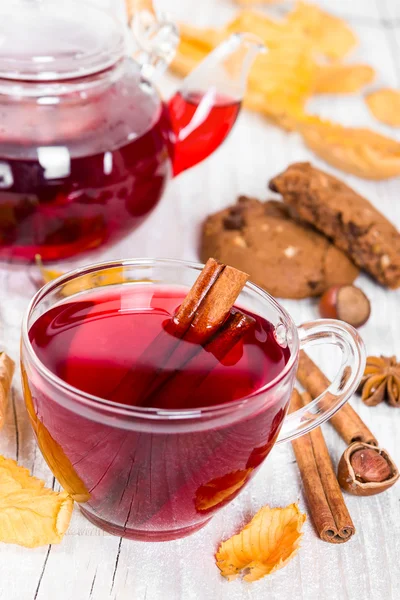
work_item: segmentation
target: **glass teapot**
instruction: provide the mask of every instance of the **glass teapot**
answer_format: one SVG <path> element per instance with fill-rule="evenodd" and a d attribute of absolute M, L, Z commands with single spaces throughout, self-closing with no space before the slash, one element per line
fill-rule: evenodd
<path fill-rule="evenodd" d="M 157 16 L 148 1 L 133 16 L 131 26 L 136 43 L 134 58 L 129 57 L 127 32 L 112 15 L 88 3 L 69 1 L 65 4 L 51 0 L 9 0 L 0 12 L 0 259 L 30 261 L 38 254 L 46 261 L 62 259 L 119 239 L 131 231 L 148 215 L 158 202 L 169 178 L 194 165 L 208 156 L 223 142 L 233 125 L 239 112 L 248 70 L 261 47 L 257 40 L 247 34 L 235 34 L 220 45 L 184 80 L 180 89 L 168 102 L 163 102 L 150 80 L 153 74 L 163 70 L 172 58 L 179 39 L 175 25 Z"/>

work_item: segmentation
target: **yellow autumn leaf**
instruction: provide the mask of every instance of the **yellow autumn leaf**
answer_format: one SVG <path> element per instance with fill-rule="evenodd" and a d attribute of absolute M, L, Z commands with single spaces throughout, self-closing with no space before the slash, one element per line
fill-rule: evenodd
<path fill-rule="evenodd" d="M 122 283 L 126 282 L 127 280 L 124 274 L 124 267 L 115 267 L 110 269 L 97 270 L 96 272 L 83 275 L 76 277 L 73 281 L 64 283 L 60 292 L 65 297 L 71 296 L 83 291 L 96 287 L 100 287 Z M 36 255 L 35 260 L 40 272 L 43 284 L 49 283 L 65 273 L 59 271 L 45 268 L 42 263 L 40 255 Z"/>
<path fill-rule="evenodd" d="M 236 18 L 221 29 L 202 28 L 181 24 L 181 39 L 177 53 L 170 68 L 182 77 L 193 70 L 221 40 L 238 31 L 246 31 L 259 37 L 268 47 L 268 52 L 257 57 L 250 71 L 244 104 L 247 108 L 260 112 L 273 122 L 288 130 L 295 129 L 298 114 L 304 114 L 305 102 L 313 92 L 316 64 L 312 54 L 312 43 L 298 30 L 291 31 L 283 24 L 254 11 L 244 10 L 239 13 Z"/>
<path fill-rule="evenodd" d="M 249 523 L 243 528 L 241 532 L 222 542 L 216 554 L 216 563 L 223 576 L 230 580 L 234 579 L 245 570 L 244 580 L 251 582 L 270 574 L 285 566 L 294 556 L 298 550 L 302 534 L 301 530 L 307 515 L 301 513 L 297 504 L 292 504 L 284 508 L 271 508 L 267 506 L 262 507 Z"/>
<path fill-rule="evenodd" d="M 49 467 L 60 484 L 67 493 L 76 501 L 80 503 L 87 502 L 90 498 L 90 494 L 86 486 L 77 473 L 71 462 L 60 445 L 51 435 L 47 429 L 37 416 L 32 397 L 25 368 L 21 366 L 24 397 L 27 410 L 39 447 Z"/>
<path fill-rule="evenodd" d="M 368 65 L 360 64 L 326 64 L 317 66 L 315 75 L 314 90 L 314 94 L 341 94 L 354 93 L 359 91 L 364 87 L 372 82 L 375 76 L 375 72 L 373 68 Z"/>
<path fill-rule="evenodd" d="M 384 123 L 393 127 L 400 127 L 400 90 L 389 88 L 383 88 L 367 95 L 365 99 L 367 105 L 370 111 L 376 119 Z"/>
<path fill-rule="evenodd" d="M 30 476 L 28 470 L 17 465 L 15 461 L 0 456 L 0 541 L 19 545 L 31 548 L 51 544 L 60 543 L 69 525 L 73 508 L 73 501 L 66 492 L 57 493 L 45 487 L 44 482 L 34 477 Z"/>
<path fill-rule="evenodd" d="M 314 45 L 313 40 L 306 35 L 300 28 L 291 26 L 287 21 L 274 19 L 259 11 L 246 9 L 239 12 L 232 21 L 228 22 L 221 31 L 225 31 L 225 37 L 237 32 L 246 32 L 251 33 L 258 37 L 265 45 L 267 49 L 266 56 L 271 50 L 279 48 L 285 49 L 293 53 L 301 50 L 303 53 L 306 48 L 311 57 L 314 53 Z"/>
<path fill-rule="evenodd" d="M 308 147 L 313 150 L 315 154 L 333 166 L 347 172 L 367 179 L 378 180 L 400 176 L 400 143 L 395 140 L 382 135 L 365 128 L 357 128 L 345 127 L 338 124 L 323 120 L 318 117 L 308 116 L 298 122 L 298 129 Z"/>
<path fill-rule="evenodd" d="M 4 458 L 3 456 L 0 456 L 0 498 L 9 493 L 23 489 L 28 489 L 39 490 L 43 488 L 44 484 L 41 480 L 31 476 L 28 469 L 20 466 L 13 460 Z"/>
<path fill-rule="evenodd" d="M 235 0 L 236 4 L 243 6 L 264 5 L 280 4 L 283 0 Z"/>
<path fill-rule="evenodd" d="M 8 404 L 9 395 L 10 393 L 12 380 L 15 368 L 15 364 L 13 360 L 4 352 L 0 352 L 0 429 L 3 427 Z"/>
<path fill-rule="evenodd" d="M 215 507 L 229 499 L 237 492 L 241 489 L 248 479 L 250 474 L 254 470 L 251 468 L 243 470 L 239 470 L 214 479 L 198 488 L 196 492 L 195 504 L 197 511 L 205 511 Z"/>
<path fill-rule="evenodd" d="M 300 29 L 308 38 L 312 40 L 315 50 L 326 57 L 331 60 L 340 60 L 350 52 L 357 44 L 357 38 L 354 33 L 345 21 L 325 11 L 316 5 L 299 1 L 291 12 L 287 15 L 287 23 L 294 28 Z"/>
<path fill-rule="evenodd" d="M 221 41 L 228 37 L 228 33 L 224 29 L 220 29 L 208 27 L 200 27 L 181 22 L 178 27 L 179 27 L 180 39 L 184 42 L 189 42 L 199 49 L 207 53 L 211 52 Z"/>
<path fill-rule="evenodd" d="M 141 10 L 145 10 L 151 13 L 155 12 L 154 11 L 153 0 L 125 0 L 125 8 L 128 22 L 130 21 L 136 11 Z"/>

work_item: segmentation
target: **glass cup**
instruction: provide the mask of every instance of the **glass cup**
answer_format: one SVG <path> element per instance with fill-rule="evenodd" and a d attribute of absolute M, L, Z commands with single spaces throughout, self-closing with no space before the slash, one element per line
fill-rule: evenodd
<path fill-rule="evenodd" d="M 274 445 L 297 437 L 320 425 L 340 409 L 357 388 L 365 363 L 363 343 L 357 332 L 350 325 L 334 320 L 320 320 L 297 327 L 286 311 L 266 292 L 252 283 L 246 284 L 236 304 L 260 315 L 273 324 L 277 341 L 290 349 L 290 359 L 275 379 L 248 397 L 225 404 L 191 410 L 167 410 L 118 404 L 75 389 L 48 370 L 35 354 L 29 339 L 29 330 L 38 317 L 58 303 L 81 298 L 95 287 L 142 286 L 144 281 L 149 285 L 191 287 L 201 270 L 201 265 L 166 259 L 133 259 L 93 265 L 70 272 L 44 286 L 33 298 L 23 321 L 21 352 L 23 386 L 26 405 L 41 452 L 59 483 L 79 503 L 81 511 L 91 521 L 106 531 L 132 539 L 161 541 L 183 537 L 203 527 L 216 511 L 233 499 L 254 475 Z M 332 344 L 340 347 L 342 358 L 340 369 L 326 392 L 302 409 L 286 417 L 297 368 L 299 349 L 315 344 Z"/>

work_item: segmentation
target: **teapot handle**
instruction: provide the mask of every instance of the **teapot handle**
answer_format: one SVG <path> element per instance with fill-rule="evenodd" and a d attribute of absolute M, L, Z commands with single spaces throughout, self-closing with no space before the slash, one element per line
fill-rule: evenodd
<path fill-rule="evenodd" d="M 155 75 L 162 74 L 167 68 L 174 56 L 179 42 L 179 32 L 177 27 L 173 21 L 167 15 L 156 10 L 152 0 L 126 0 L 129 27 L 132 35 L 131 40 L 134 46 L 133 51 L 133 56 L 140 66 L 143 77 L 148 80 L 154 79 Z"/>

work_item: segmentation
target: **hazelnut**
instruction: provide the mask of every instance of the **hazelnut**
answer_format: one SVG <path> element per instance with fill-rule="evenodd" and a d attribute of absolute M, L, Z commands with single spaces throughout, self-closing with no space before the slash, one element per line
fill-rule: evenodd
<path fill-rule="evenodd" d="M 381 482 L 387 480 L 391 474 L 391 469 L 384 457 L 376 451 L 369 449 L 359 449 L 351 455 L 351 462 L 356 478 L 363 483 L 372 482 Z"/>
<path fill-rule="evenodd" d="M 328 288 L 322 296 L 319 303 L 319 310 L 322 317 L 342 320 L 357 328 L 365 324 L 368 320 L 370 315 L 371 309 L 369 300 L 362 290 L 357 287 L 350 285 L 344 285 L 342 286 L 335 286 Z"/>
<path fill-rule="evenodd" d="M 338 479 L 339 483 L 344 490 L 351 494 L 362 496 L 374 495 L 382 492 L 391 487 L 399 479 L 399 471 L 386 451 L 375 446 L 361 442 L 354 442 L 345 451 L 338 465 Z"/>

